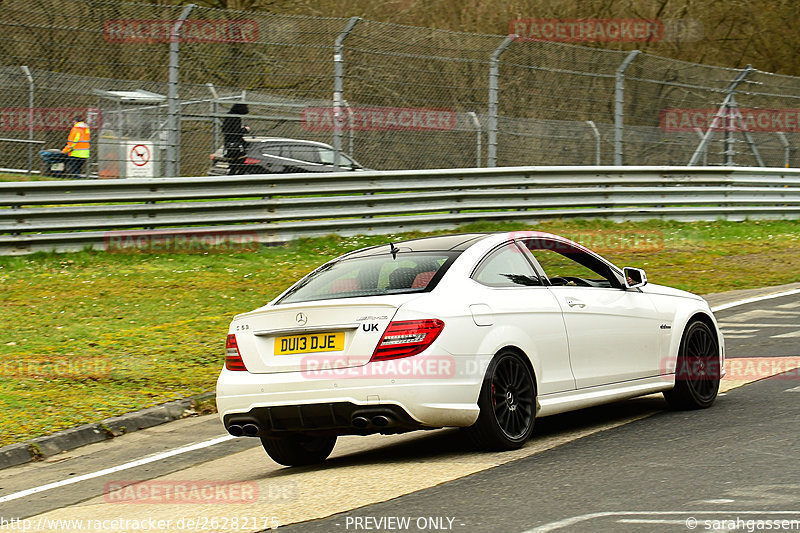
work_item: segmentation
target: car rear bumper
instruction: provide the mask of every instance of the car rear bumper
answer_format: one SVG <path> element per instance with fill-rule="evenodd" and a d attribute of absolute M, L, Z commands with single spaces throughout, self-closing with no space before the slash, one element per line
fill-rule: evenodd
<path fill-rule="evenodd" d="M 364 406 L 346 402 L 318 403 L 254 408 L 246 413 L 227 414 L 223 416 L 223 424 L 233 436 L 273 437 L 290 432 L 296 432 L 318 435 L 343 435 L 347 434 L 362 435 L 381 432 L 385 434 L 405 432 L 410 430 L 431 428 L 415 420 L 400 406 L 388 404 L 380 404 Z"/>
<path fill-rule="evenodd" d="M 449 356 L 454 366 L 443 373 L 408 377 L 384 372 L 389 361 L 324 373 L 316 372 L 251 373 L 223 369 L 217 381 L 217 407 L 226 428 L 251 420 L 257 423 L 260 431 L 258 436 L 268 436 L 274 432 L 286 431 L 325 432 L 340 434 L 388 433 L 412 429 L 444 427 L 467 427 L 474 423 L 479 413 L 477 399 L 490 356 Z M 354 426 L 353 419 L 363 415 L 370 423 L 365 427 Z M 391 422 L 385 426 L 371 422 L 375 416 L 386 416 Z"/>

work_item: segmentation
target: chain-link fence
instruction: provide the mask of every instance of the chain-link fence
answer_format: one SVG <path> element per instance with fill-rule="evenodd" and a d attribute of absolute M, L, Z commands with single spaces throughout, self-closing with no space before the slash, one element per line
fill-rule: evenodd
<path fill-rule="evenodd" d="M 89 0 L 6 0 L 3 4 L 0 73 L 0 169 L 40 170 L 39 150 L 62 148 L 76 114 L 92 126 L 92 155 L 86 172 L 103 177 L 203 175 L 209 171 L 212 154 L 224 145 L 222 123 L 233 103 L 247 102 L 250 113 L 242 118 L 254 136 L 321 141 L 375 170 L 530 165 L 707 165 L 798 166 L 800 78 L 772 74 L 752 69 L 731 69 L 683 62 L 655 56 L 556 43 L 410 27 L 357 19 L 286 16 L 255 12 Z M 59 167 L 43 165 L 46 171 L 57 174 Z"/>

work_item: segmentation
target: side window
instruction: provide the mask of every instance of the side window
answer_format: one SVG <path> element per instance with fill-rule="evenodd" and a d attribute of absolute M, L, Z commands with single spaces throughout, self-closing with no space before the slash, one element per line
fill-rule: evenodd
<path fill-rule="evenodd" d="M 524 242 L 544 271 L 551 284 L 555 286 L 560 286 L 564 285 L 609 288 L 620 288 L 621 286 L 617 277 L 611 268 L 604 262 L 592 255 L 567 243 L 545 239 L 532 239 Z"/>
<path fill-rule="evenodd" d="M 281 147 L 278 145 L 272 145 L 268 144 L 261 147 L 261 154 L 265 156 L 281 156 Z"/>
<path fill-rule="evenodd" d="M 335 152 L 332 150 L 324 148 L 320 148 L 320 162 L 325 165 L 333 165 L 335 158 Z M 354 162 L 344 153 L 340 153 L 340 168 L 355 168 L 356 166 Z"/>
<path fill-rule="evenodd" d="M 524 256 L 525 252 L 514 243 L 508 243 L 490 253 L 479 265 L 472 277 L 476 282 L 492 287 L 505 287 L 538 286 L 542 283 L 530 263 Z"/>
<path fill-rule="evenodd" d="M 353 160 L 346 155 L 345 154 L 341 154 L 341 158 L 340 165 L 344 167 L 353 168 L 360 168 L 360 165 L 359 165 Z"/>
<path fill-rule="evenodd" d="M 288 155 L 285 156 L 293 159 L 313 163 L 320 163 L 319 150 L 316 146 L 300 145 L 293 145 L 288 147 Z"/>
<path fill-rule="evenodd" d="M 319 150 L 320 160 L 321 163 L 327 165 L 332 165 L 334 162 L 334 158 L 335 154 L 333 150 L 323 148 Z"/>

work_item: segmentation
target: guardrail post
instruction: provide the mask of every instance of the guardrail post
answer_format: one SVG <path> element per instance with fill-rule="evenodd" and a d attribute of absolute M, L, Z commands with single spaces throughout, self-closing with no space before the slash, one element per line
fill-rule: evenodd
<path fill-rule="evenodd" d="M 499 57 L 510 45 L 513 41 L 519 37 L 517 34 L 509 34 L 495 50 L 490 59 L 489 94 L 487 148 L 487 167 L 496 167 L 497 155 L 498 110 L 498 89 L 499 67 Z"/>
<path fill-rule="evenodd" d="M 641 52 L 638 50 L 631 51 L 618 68 L 616 72 L 615 87 L 615 134 L 614 165 L 619 166 L 623 166 L 623 139 L 624 117 L 624 75 L 627 69 L 633 61 Z"/>
<path fill-rule="evenodd" d="M 29 87 L 28 102 L 28 140 L 33 142 L 34 103 L 34 93 L 35 89 L 34 85 L 34 81 L 29 69 L 27 66 L 20 66 L 27 79 Z M 33 158 L 33 144 L 29 142 L 28 151 L 28 175 L 32 174 Z"/>
<path fill-rule="evenodd" d="M 338 171 L 340 167 L 341 139 L 341 115 L 343 84 L 343 45 L 344 41 L 361 18 L 359 17 L 351 17 L 348 21 L 341 33 L 337 36 L 334 47 L 334 114 L 333 118 L 334 126 L 334 170 Z"/>
<path fill-rule="evenodd" d="M 165 168 L 165 175 L 169 177 L 177 176 L 180 171 L 180 124 L 178 94 L 179 70 L 179 57 L 180 31 L 185 21 L 196 6 L 194 3 L 186 5 L 170 31 L 169 60 L 168 116 L 167 127 L 167 144 Z"/>
<path fill-rule="evenodd" d="M 736 88 L 749 74 L 755 70 L 749 63 L 731 82 L 725 90 L 727 94 L 721 105 L 712 120 L 710 125 L 692 156 L 687 166 L 695 166 L 701 155 L 706 148 L 711 136 L 718 127 L 720 119 L 728 119 L 730 114 L 728 111 L 734 98 Z M 732 165 L 732 154 L 729 154 L 728 140 L 726 140 L 726 165 Z"/>

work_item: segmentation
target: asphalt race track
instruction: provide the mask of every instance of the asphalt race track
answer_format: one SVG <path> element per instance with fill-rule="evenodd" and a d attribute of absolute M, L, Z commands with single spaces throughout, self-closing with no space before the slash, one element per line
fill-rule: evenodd
<path fill-rule="evenodd" d="M 284 523 L 286 532 L 387 531 L 671 531 L 721 531 L 800 530 L 800 373 L 800 293 L 726 307 L 711 299 L 724 333 L 729 363 L 722 394 L 712 409 L 692 412 L 670 412 L 659 395 L 537 420 L 533 439 L 521 450 L 504 453 L 476 453 L 453 429 L 401 435 L 341 438 L 330 459 L 322 466 L 288 469 L 271 462 L 255 440 L 227 438 L 215 415 L 185 419 L 82 448 L 40 462 L 0 470 L 0 531 L 263 531 Z M 212 485 L 218 489 L 193 499 L 173 497 L 177 489 Z M 113 491 L 140 480 L 146 492 Z"/>

